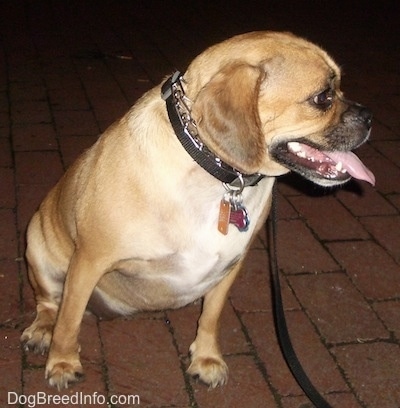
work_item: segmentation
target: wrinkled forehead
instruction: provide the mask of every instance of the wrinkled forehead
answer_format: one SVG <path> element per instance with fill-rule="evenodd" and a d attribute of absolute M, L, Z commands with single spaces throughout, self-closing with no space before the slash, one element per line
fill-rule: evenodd
<path fill-rule="evenodd" d="M 265 68 L 267 84 L 272 77 L 275 84 L 282 86 L 298 86 L 302 83 L 306 88 L 314 87 L 318 89 L 330 83 L 336 88 L 340 80 L 340 70 L 335 62 L 323 49 L 308 41 L 288 33 L 264 32 L 254 32 L 237 36 L 210 47 L 192 61 L 185 76 L 188 82 L 192 84 L 192 91 L 195 95 L 216 74 L 227 65 L 234 63 L 246 63 L 256 67 Z"/>
<path fill-rule="evenodd" d="M 330 88 L 337 89 L 340 85 L 341 73 L 339 68 L 329 55 L 319 48 L 311 44 L 306 47 L 299 46 L 296 44 L 290 44 L 277 51 L 277 57 L 268 64 L 266 64 L 267 78 L 265 85 L 269 90 L 274 88 L 281 93 L 295 91 L 298 95 L 301 88 L 309 94 Z"/>

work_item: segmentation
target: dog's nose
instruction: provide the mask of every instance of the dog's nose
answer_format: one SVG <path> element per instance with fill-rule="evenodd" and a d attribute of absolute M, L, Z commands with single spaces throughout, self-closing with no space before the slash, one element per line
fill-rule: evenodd
<path fill-rule="evenodd" d="M 372 118 L 373 116 L 371 111 L 367 108 L 361 105 L 359 105 L 359 117 L 365 124 L 368 129 L 370 129 L 372 125 Z"/>
<path fill-rule="evenodd" d="M 360 116 L 364 121 L 367 127 L 370 128 L 372 125 L 372 117 L 373 117 L 372 113 L 368 108 L 364 107 L 363 106 L 360 112 Z"/>

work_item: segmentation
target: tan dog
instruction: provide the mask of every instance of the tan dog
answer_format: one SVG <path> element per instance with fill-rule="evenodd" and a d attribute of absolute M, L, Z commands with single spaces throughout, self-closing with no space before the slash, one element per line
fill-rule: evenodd
<path fill-rule="evenodd" d="M 267 217 L 275 177 L 294 170 L 324 187 L 346 182 L 351 176 L 373 182 L 373 176 L 350 151 L 364 142 L 370 133 L 371 113 L 362 106 L 344 99 L 340 88 L 340 71 L 332 59 L 318 47 L 291 34 L 264 32 L 256 32 L 235 37 L 210 48 L 196 58 L 182 77 L 175 75 L 162 89 L 164 100 L 159 86 L 146 93 L 125 116 L 110 127 L 91 148 L 80 157 L 48 195 L 29 224 L 27 255 L 30 279 L 36 295 L 37 315 L 32 325 L 23 332 L 22 339 L 27 348 L 42 352 L 49 350 L 45 373 L 49 383 L 61 389 L 81 377 L 83 371 L 80 363 L 78 337 L 81 321 L 86 308 L 102 316 L 129 315 L 137 311 L 178 308 L 205 296 L 196 338 L 190 348 L 191 358 L 189 372 L 213 387 L 226 383 L 228 371 L 217 342 L 218 320 L 227 295 L 253 238 Z"/>

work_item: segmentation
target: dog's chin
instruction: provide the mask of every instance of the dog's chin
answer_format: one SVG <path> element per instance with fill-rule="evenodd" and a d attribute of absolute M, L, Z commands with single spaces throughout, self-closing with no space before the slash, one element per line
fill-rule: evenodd
<path fill-rule="evenodd" d="M 302 141 L 295 141 L 281 142 L 270 148 L 270 153 L 274 160 L 278 162 L 285 167 L 299 174 L 305 178 L 323 187 L 330 187 L 342 184 L 348 182 L 352 177 L 344 167 L 341 162 L 337 162 L 327 155 L 321 147 L 316 145 L 306 144 Z"/>

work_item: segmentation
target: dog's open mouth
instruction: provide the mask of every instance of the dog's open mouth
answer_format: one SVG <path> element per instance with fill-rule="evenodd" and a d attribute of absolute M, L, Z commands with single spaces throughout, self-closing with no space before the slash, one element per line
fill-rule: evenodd
<path fill-rule="evenodd" d="M 319 150 L 316 148 L 298 141 L 292 141 L 286 143 L 280 144 L 273 149 L 272 154 L 276 159 L 287 167 L 299 173 L 305 177 L 319 184 L 328 185 L 340 184 L 347 181 L 352 177 L 369 182 L 371 185 L 375 185 L 375 178 L 373 174 L 352 151 L 345 152 L 341 151 L 331 152 Z"/>

